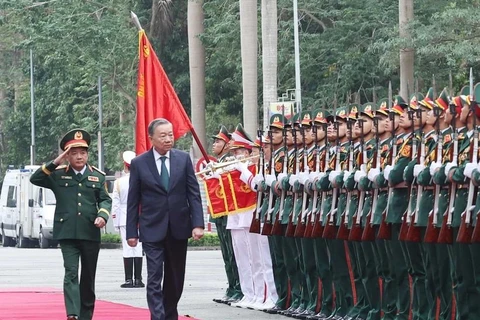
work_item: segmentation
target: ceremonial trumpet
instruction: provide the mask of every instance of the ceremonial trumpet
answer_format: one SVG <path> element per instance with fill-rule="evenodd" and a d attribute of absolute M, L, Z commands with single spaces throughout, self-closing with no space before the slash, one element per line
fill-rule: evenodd
<path fill-rule="evenodd" d="M 210 164 L 204 169 L 195 173 L 196 176 L 202 175 L 211 172 L 224 168 L 237 163 L 253 159 L 259 157 L 259 155 L 256 155 L 248 157 L 245 158 L 237 159 L 230 161 L 218 163 L 212 163 Z"/>

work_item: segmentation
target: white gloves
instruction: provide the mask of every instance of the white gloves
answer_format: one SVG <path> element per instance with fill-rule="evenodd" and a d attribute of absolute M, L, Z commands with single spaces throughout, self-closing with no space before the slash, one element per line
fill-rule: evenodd
<path fill-rule="evenodd" d="M 358 170 L 355 172 L 354 179 L 358 184 L 360 182 L 361 178 L 365 177 L 366 176 L 368 175 L 362 170 Z"/>
<path fill-rule="evenodd" d="M 258 186 L 263 180 L 264 182 L 264 176 L 260 174 L 257 174 L 253 179 L 253 183 Z"/>
<path fill-rule="evenodd" d="M 323 177 L 327 174 L 325 172 L 319 172 L 316 177 L 318 179 L 324 178 Z"/>
<path fill-rule="evenodd" d="M 341 171 L 334 170 L 330 172 L 329 177 L 329 181 L 333 184 L 337 176 L 341 174 Z"/>
<path fill-rule="evenodd" d="M 343 172 L 345 173 L 344 174 L 343 181 L 346 182 L 350 176 L 352 172 L 351 172 L 347 170 Z"/>
<path fill-rule="evenodd" d="M 380 169 L 378 168 L 373 168 L 369 170 L 368 174 L 368 178 L 371 182 L 375 182 L 375 181 L 377 177 L 380 173 Z"/>
<path fill-rule="evenodd" d="M 431 176 L 434 176 L 435 172 L 443 165 L 439 162 L 432 162 L 430 165 L 430 172 Z"/>
<path fill-rule="evenodd" d="M 308 180 L 312 182 L 318 177 L 319 172 L 317 172 L 313 171 L 309 173 Z"/>
<path fill-rule="evenodd" d="M 413 173 L 414 177 L 418 177 L 419 173 L 424 169 L 425 169 L 425 165 L 421 164 L 417 164 L 413 166 L 415 167 L 414 168 Z"/>
<path fill-rule="evenodd" d="M 299 180 L 299 177 L 295 174 L 291 174 L 289 180 L 289 184 L 293 187 L 295 183 L 295 182 Z"/>
<path fill-rule="evenodd" d="M 388 182 L 389 180 L 389 175 L 391 171 L 393 168 L 393 166 L 391 165 L 387 165 L 384 170 L 384 177 Z"/>
<path fill-rule="evenodd" d="M 444 172 L 446 176 L 448 176 L 451 169 L 452 169 L 457 166 L 457 163 L 453 162 L 448 162 L 445 167 L 445 168 Z"/>
<path fill-rule="evenodd" d="M 303 185 L 305 185 L 305 182 L 310 179 L 309 178 L 310 174 L 307 172 L 303 172 L 299 173 L 298 177 L 298 181 Z M 312 179 L 311 181 L 313 181 Z"/>
<path fill-rule="evenodd" d="M 285 178 L 287 177 L 287 174 L 282 172 L 277 176 L 277 180 L 280 182 Z"/>
<path fill-rule="evenodd" d="M 277 180 L 275 176 L 276 175 L 270 174 L 266 175 L 265 176 L 265 181 L 267 185 L 267 186 L 271 187 L 273 182 L 275 182 Z"/>
<path fill-rule="evenodd" d="M 474 170 L 477 169 L 478 165 L 474 163 L 467 163 L 464 169 L 463 174 L 467 177 L 471 179 Z"/>
<path fill-rule="evenodd" d="M 248 164 L 245 162 L 240 161 L 234 164 L 236 170 L 237 170 L 243 173 L 243 172 L 248 171 Z"/>

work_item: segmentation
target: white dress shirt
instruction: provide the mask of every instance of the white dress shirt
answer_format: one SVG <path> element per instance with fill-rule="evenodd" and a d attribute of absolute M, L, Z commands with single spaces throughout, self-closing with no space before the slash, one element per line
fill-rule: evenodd
<path fill-rule="evenodd" d="M 161 175 L 161 172 L 162 162 L 160 158 L 163 156 L 161 155 L 153 148 L 153 152 L 155 160 L 155 161 L 159 175 Z M 164 156 L 166 157 L 165 162 L 166 167 L 168 172 L 169 177 L 170 175 L 170 151 L 168 151 Z"/>

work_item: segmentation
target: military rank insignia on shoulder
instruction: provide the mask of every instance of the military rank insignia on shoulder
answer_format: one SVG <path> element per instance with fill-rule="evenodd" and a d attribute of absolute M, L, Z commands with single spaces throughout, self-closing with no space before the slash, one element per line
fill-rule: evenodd
<path fill-rule="evenodd" d="M 94 170 L 102 174 L 102 175 L 106 175 L 107 174 L 96 167 L 95 166 L 91 166 Z"/>

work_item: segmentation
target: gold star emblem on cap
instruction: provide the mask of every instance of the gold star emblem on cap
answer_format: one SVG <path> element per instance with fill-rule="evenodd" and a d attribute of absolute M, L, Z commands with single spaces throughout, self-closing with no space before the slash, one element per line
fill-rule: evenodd
<path fill-rule="evenodd" d="M 77 131 L 74 136 L 74 139 L 77 140 L 81 140 L 83 139 L 83 135 L 82 132 L 78 131 Z"/>

